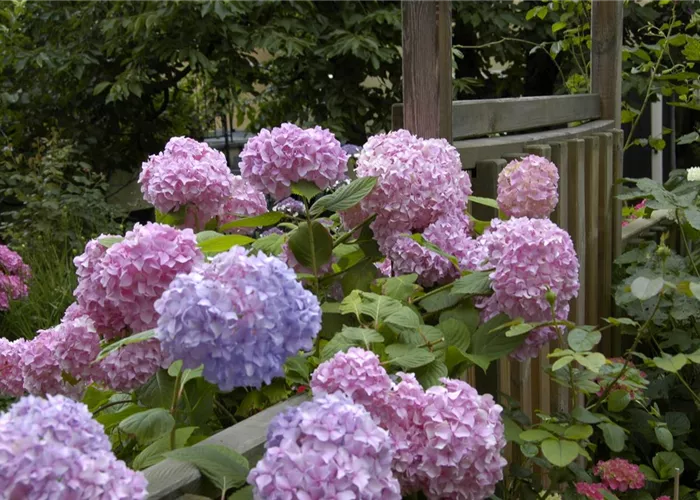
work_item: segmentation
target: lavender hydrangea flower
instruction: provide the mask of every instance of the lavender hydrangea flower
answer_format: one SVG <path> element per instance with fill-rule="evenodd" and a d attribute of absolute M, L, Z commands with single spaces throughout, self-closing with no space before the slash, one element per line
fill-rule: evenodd
<path fill-rule="evenodd" d="M 518 217 L 547 218 L 555 208 L 558 202 L 558 188 L 559 176 L 557 167 L 554 163 L 545 158 L 534 155 L 530 155 L 520 160 L 513 160 L 501 171 L 498 177 L 498 190 L 497 201 L 502 211 L 508 216 Z"/>
<path fill-rule="evenodd" d="M 302 350 L 310 350 L 313 346 L 313 340 L 320 330 L 321 316 L 318 300 L 297 281 L 295 273 L 280 260 L 260 253 L 248 256 L 243 248 L 235 247 L 227 252 L 217 255 L 212 262 L 174 280 L 155 306 L 160 315 L 156 334 L 169 360 L 183 360 L 183 368 L 194 368 L 204 364 L 204 377 L 225 391 L 238 387 L 253 386 L 258 387 L 264 382 L 269 384 L 274 377 L 283 375 L 282 367 L 286 359 Z"/>
<path fill-rule="evenodd" d="M 275 500 L 302 498 L 310 500 L 340 499 L 389 500 L 401 498 L 399 483 L 391 473 L 392 451 L 391 442 L 387 432 L 377 426 L 370 416 L 361 406 L 353 404 L 347 396 L 337 393 L 303 403 L 298 407 L 278 417 L 271 425 L 265 455 L 247 477 L 256 499 Z"/>
<path fill-rule="evenodd" d="M 130 470 L 112 454 L 110 443 L 101 425 L 94 420 L 84 404 L 75 402 L 62 396 L 50 396 L 46 399 L 28 396 L 13 405 L 8 412 L 0 415 L 0 490 L 7 499 L 91 500 L 98 498 L 107 498 L 115 500 L 141 500 L 147 497 L 146 481 L 142 474 Z"/>
<path fill-rule="evenodd" d="M 184 137 L 173 137 L 167 143 L 163 152 L 150 156 L 148 161 L 144 162 L 138 181 L 145 200 L 154 205 L 156 209 L 164 214 L 186 206 L 191 207 L 196 213 L 201 226 L 216 215 L 232 193 L 233 176 L 222 153 L 213 149 L 206 144 Z"/>
<path fill-rule="evenodd" d="M 339 142 L 330 131 L 317 127 L 310 129 L 302 129 L 292 123 L 286 123 L 272 129 L 262 129 L 259 134 L 249 140 L 244 147 L 240 155 L 241 160 L 240 167 L 242 176 L 258 189 L 271 194 L 277 199 L 281 199 L 291 194 L 291 185 L 300 181 L 307 181 L 313 183 L 320 189 L 325 189 L 344 178 L 347 167 L 348 155 L 341 147 Z"/>
<path fill-rule="evenodd" d="M 288 213 L 297 216 L 305 214 L 305 208 L 304 203 L 300 201 L 290 197 L 289 197 L 282 200 L 273 207 L 273 210 L 276 211 Z"/>
<path fill-rule="evenodd" d="M 255 188 L 240 176 L 233 176 L 230 196 L 220 209 L 219 214 L 219 224 L 223 225 L 241 218 L 257 216 L 267 212 L 267 202 L 263 193 Z M 254 228 L 244 228 L 243 227 L 226 230 L 231 233 L 248 234 L 253 232 Z"/>

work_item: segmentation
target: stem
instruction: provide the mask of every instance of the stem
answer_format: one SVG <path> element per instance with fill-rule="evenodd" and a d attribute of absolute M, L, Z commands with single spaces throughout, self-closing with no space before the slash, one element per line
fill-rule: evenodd
<path fill-rule="evenodd" d="M 181 367 L 177 374 L 173 391 L 173 397 L 170 412 L 174 419 L 177 409 L 177 407 L 181 393 L 180 387 L 181 385 L 183 371 Z M 170 449 L 173 450 L 175 449 L 176 441 L 176 426 L 174 424 L 170 434 Z"/>
<path fill-rule="evenodd" d="M 311 217 L 309 213 L 309 205 L 308 200 L 304 199 L 305 210 L 306 220 L 308 225 L 309 235 L 309 240 L 311 252 L 312 268 L 314 276 L 313 282 L 315 294 L 318 296 L 319 290 L 318 267 L 315 251 L 315 243 L 314 239 L 312 221 Z"/>
<path fill-rule="evenodd" d="M 651 91 L 655 81 L 656 74 L 665 54 L 666 48 L 668 44 L 666 44 L 662 50 L 661 50 L 652 70 L 646 92 L 645 97 L 639 112 L 632 123 L 623 150 L 626 151 L 631 145 L 634 136 L 634 132 L 640 120 L 645 108 L 647 105 L 652 92 Z M 670 38 L 676 14 L 675 11 L 675 4 L 674 4 L 668 30 L 665 37 L 666 41 Z"/>
<path fill-rule="evenodd" d="M 369 257 L 364 257 L 351 266 L 345 269 L 329 274 L 325 275 L 319 279 L 322 281 L 337 277 L 346 273 L 354 268 L 371 260 Z"/>
<path fill-rule="evenodd" d="M 452 282 L 437 288 L 429 292 L 424 295 L 419 297 L 414 300 L 414 304 L 419 302 L 425 299 L 438 293 L 448 289 L 453 286 L 454 282 Z"/>
<path fill-rule="evenodd" d="M 115 402 L 110 402 L 100 406 L 93 412 L 93 416 L 97 415 L 100 412 L 110 407 L 116 406 L 119 405 L 127 405 L 131 403 L 131 401 L 113 401 Z"/>
<path fill-rule="evenodd" d="M 376 214 L 372 214 L 361 222 L 361 223 L 357 225 L 341 236 L 335 240 L 333 244 L 333 248 L 334 248 L 348 240 L 356 231 L 363 227 L 367 223 L 372 221 L 376 218 Z"/>

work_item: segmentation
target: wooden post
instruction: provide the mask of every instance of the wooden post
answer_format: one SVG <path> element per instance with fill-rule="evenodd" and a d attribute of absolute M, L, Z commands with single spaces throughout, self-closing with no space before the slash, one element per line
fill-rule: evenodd
<path fill-rule="evenodd" d="M 452 81 L 451 2 L 431 0 L 421 1 L 411 1 L 403 0 L 402 6 L 403 42 L 403 127 L 420 137 L 429 138 L 441 137 L 452 141 Z"/>
<path fill-rule="evenodd" d="M 591 91 L 600 95 L 601 103 L 601 118 L 614 120 L 616 129 L 621 127 L 621 83 L 622 79 L 621 68 L 621 54 L 623 27 L 623 0 L 593 0 L 591 18 Z"/>

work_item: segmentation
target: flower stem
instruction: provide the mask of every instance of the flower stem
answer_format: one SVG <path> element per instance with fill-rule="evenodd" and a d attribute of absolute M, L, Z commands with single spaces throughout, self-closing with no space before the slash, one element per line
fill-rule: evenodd
<path fill-rule="evenodd" d="M 173 392 L 172 404 L 171 405 L 170 412 L 174 419 L 177 409 L 177 407 L 181 393 L 180 386 L 181 386 L 183 371 L 181 367 L 176 377 Z M 176 445 L 176 425 L 174 424 L 170 434 L 170 446 L 171 450 L 174 450 Z"/>
<path fill-rule="evenodd" d="M 333 244 L 333 248 L 334 248 L 350 239 L 355 232 L 361 228 L 366 224 L 372 221 L 376 218 L 376 214 L 372 214 L 350 230 L 336 239 Z"/>

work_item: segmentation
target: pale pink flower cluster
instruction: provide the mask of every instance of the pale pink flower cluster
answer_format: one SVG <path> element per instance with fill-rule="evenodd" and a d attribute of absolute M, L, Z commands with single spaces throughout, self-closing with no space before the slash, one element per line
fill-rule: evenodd
<path fill-rule="evenodd" d="M 522 159 L 512 161 L 499 173 L 497 199 L 500 209 L 508 216 L 519 217 L 546 218 L 552 213 L 558 202 L 558 188 L 559 176 L 557 166 L 548 159 L 534 155 L 529 155 Z"/>
<path fill-rule="evenodd" d="M 547 219 L 514 218 L 507 221 L 493 220 L 489 229 L 478 239 L 488 260 L 479 267 L 494 270 L 490 275 L 493 295 L 476 302 L 481 309 L 484 322 L 502 312 L 513 318 L 523 318 L 526 322 L 552 320 L 551 307 L 546 298 L 549 289 L 556 294 L 555 308 L 557 319 L 566 319 L 569 311 L 569 301 L 579 293 L 579 263 L 570 235 Z M 530 331 L 526 340 L 512 355 L 516 359 L 522 360 L 536 356 L 540 347 L 551 339 L 556 338 L 556 333 L 553 328 L 545 327 Z"/>
<path fill-rule="evenodd" d="M 506 444 L 500 406 L 495 403 L 490 395 L 479 395 L 476 390 L 463 381 L 442 378 L 443 386 L 437 386 L 424 391 L 413 375 L 400 373 L 400 383 L 392 383 L 375 354 L 354 348 L 345 353 L 339 352 L 330 360 L 320 365 L 312 377 L 311 388 L 316 396 L 340 391 L 350 396 L 356 404 L 361 404 L 370 412 L 381 427 L 389 431 L 395 451 L 392 467 L 405 493 L 421 490 L 430 499 L 476 500 L 486 498 L 494 493 L 496 483 L 501 480 L 506 462 L 500 453 Z"/>
<path fill-rule="evenodd" d="M 645 477 L 639 466 L 621 458 L 616 458 L 605 461 L 599 461 L 592 472 L 599 477 L 606 488 L 610 490 L 624 492 L 628 490 L 634 490 L 643 488 L 645 483 Z"/>
<path fill-rule="evenodd" d="M 580 495 L 584 497 L 589 500 L 605 500 L 604 492 L 609 492 L 609 490 L 603 485 L 599 483 L 593 483 L 579 482 L 575 484 L 576 492 Z"/>
<path fill-rule="evenodd" d="M 230 197 L 224 203 L 219 212 L 219 224 L 223 225 L 238 219 L 260 215 L 267 212 L 267 202 L 263 193 L 255 188 L 240 176 L 234 176 L 232 180 L 232 185 Z M 233 228 L 226 231 L 233 233 L 248 234 L 252 232 L 253 228 Z"/>
<path fill-rule="evenodd" d="M 341 147 L 340 143 L 330 131 L 319 127 L 304 129 L 290 123 L 285 123 L 277 127 L 271 129 L 262 129 L 259 134 L 249 140 L 240 155 L 241 160 L 240 167 L 242 176 L 257 189 L 270 194 L 279 200 L 290 195 L 292 184 L 302 181 L 311 182 L 323 191 L 344 179 L 347 168 L 348 155 Z"/>
<path fill-rule="evenodd" d="M 11 300 L 18 300 L 28 296 L 28 283 L 31 277 L 31 271 L 28 265 L 24 263 L 20 255 L 4 245 L 0 244 L 0 311 L 9 309 Z"/>
<path fill-rule="evenodd" d="M 232 195 L 233 176 L 222 153 L 213 149 L 206 144 L 184 137 L 172 137 L 165 146 L 165 150 L 157 155 L 152 155 L 142 166 L 139 182 L 145 200 L 152 204 L 159 212 L 168 213 L 186 206 L 196 213 L 197 225 L 201 227 L 209 220 L 217 215 L 224 204 Z"/>

